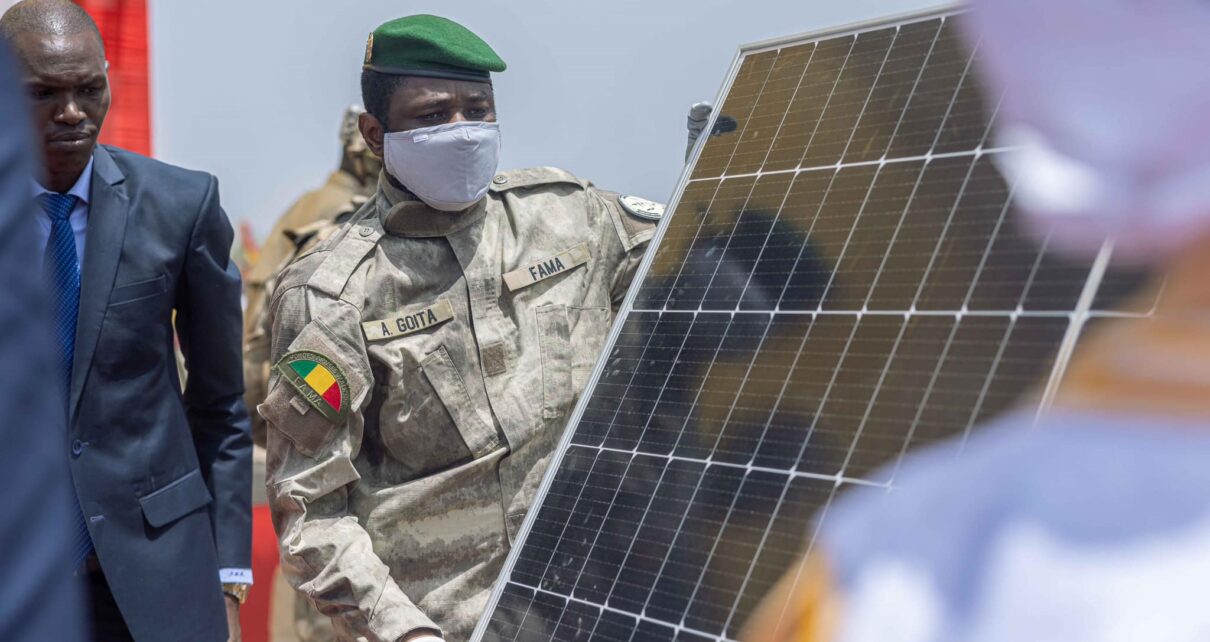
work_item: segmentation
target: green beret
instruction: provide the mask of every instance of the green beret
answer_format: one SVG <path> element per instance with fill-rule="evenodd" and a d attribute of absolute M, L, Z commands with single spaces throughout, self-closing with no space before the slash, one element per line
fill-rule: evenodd
<path fill-rule="evenodd" d="M 489 72 L 505 71 L 505 63 L 488 44 L 468 29 L 448 19 L 431 15 L 414 15 L 386 22 L 372 32 L 367 41 L 363 69 L 389 74 L 435 77 L 477 81 L 490 81 Z"/>

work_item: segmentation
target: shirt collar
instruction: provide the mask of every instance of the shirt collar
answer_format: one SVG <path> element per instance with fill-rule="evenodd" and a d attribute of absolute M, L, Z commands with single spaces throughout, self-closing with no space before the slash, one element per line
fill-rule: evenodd
<path fill-rule="evenodd" d="M 90 157 L 89 162 L 75 183 L 67 193 L 67 194 L 75 196 L 84 204 L 88 204 L 90 200 L 90 193 L 92 174 L 94 159 Z M 33 193 L 35 197 L 45 193 L 53 193 L 52 191 L 41 184 L 37 179 L 32 179 Z"/>
<path fill-rule="evenodd" d="M 395 187 L 382 171 L 379 177 L 379 189 L 376 196 L 379 217 L 386 232 L 396 236 L 419 238 L 427 238 L 447 236 L 462 230 L 483 219 L 487 212 L 487 196 L 468 209 L 457 212 L 445 212 L 431 208 L 409 192 Z"/>

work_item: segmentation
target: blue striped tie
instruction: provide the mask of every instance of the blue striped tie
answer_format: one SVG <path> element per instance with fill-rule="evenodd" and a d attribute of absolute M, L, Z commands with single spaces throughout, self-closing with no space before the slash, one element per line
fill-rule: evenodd
<path fill-rule="evenodd" d="M 65 407 L 70 398 L 71 378 L 81 285 L 80 267 L 74 236 L 69 217 L 77 202 L 77 197 L 69 194 L 43 193 L 36 198 L 51 220 L 52 226 L 44 257 L 44 270 L 50 279 L 54 294 L 55 333 L 60 351 L 60 362 Z M 74 558 L 72 568 L 78 568 L 93 549 L 83 514 L 77 501 L 72 501 L 71 506 L 74 516 L 71 541 Z"/>

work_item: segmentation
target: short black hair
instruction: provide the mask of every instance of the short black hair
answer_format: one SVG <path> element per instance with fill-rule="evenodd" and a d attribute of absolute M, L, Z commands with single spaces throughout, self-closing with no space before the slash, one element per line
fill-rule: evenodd
<path fill-rule="evenodd" d="M 69 0 L 24 0 L 14 5 L 0 16 L 0 35 L 6 42 L 13 43 L 19 35 L 31 33 L 41 35 L 70 35 L 82 32 L 89 32 L 95 35 L 104 51 L 104 43 L 97 25 L 84 9 Z"/>
<path fill-rule="evenodd" d="M 368 69 L 362 71 L 361 80 L 362 102 L 367 112 L 375 117 L 385 128 L 390 106 L 390 100 L 393 94 L 405 84 L 406 76 L 394 74 L 388 74 Z"/>

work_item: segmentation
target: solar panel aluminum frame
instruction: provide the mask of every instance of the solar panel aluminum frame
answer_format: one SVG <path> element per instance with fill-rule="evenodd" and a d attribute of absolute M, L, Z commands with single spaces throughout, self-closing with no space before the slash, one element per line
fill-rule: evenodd
<path fill-rule="evenodd" d="M 648 251 L 636 271 L 631 286 L 615 319 L 600 356 L 568 421 L 529 510 L 520 528 L 471 639 L 477 641 L 482 639 L 537 516 L 582 417 L 623 327 L 625 317 L 631 310 L 654 259 L 656 253 Z M 743 45 L 738 48 L 715 100 L 716 107 L 703 131 L 711 132 L 720 116 L 723 102 L 729 93 L 745 58 L 750 55 L 806 41 L 857 34 L 907 22 L 921 21 L 952 14 L 962 9 L 963 3 L 945 3 L 926 8 Z M 1048 377 L 1047 396 L 1052 397 L 1066 365 L 1066 359 L 1079 335 L 1109 260 L 1111 244 L 1106 242 L 1089 275 L 1078 307 L 1074 312 L 1053 370 Z M 660 222 L 648 247 L 658 247 L 678 206 L 709 136 L 700 137 L 678 180 L 668 207 L 669 214 Z"/>

